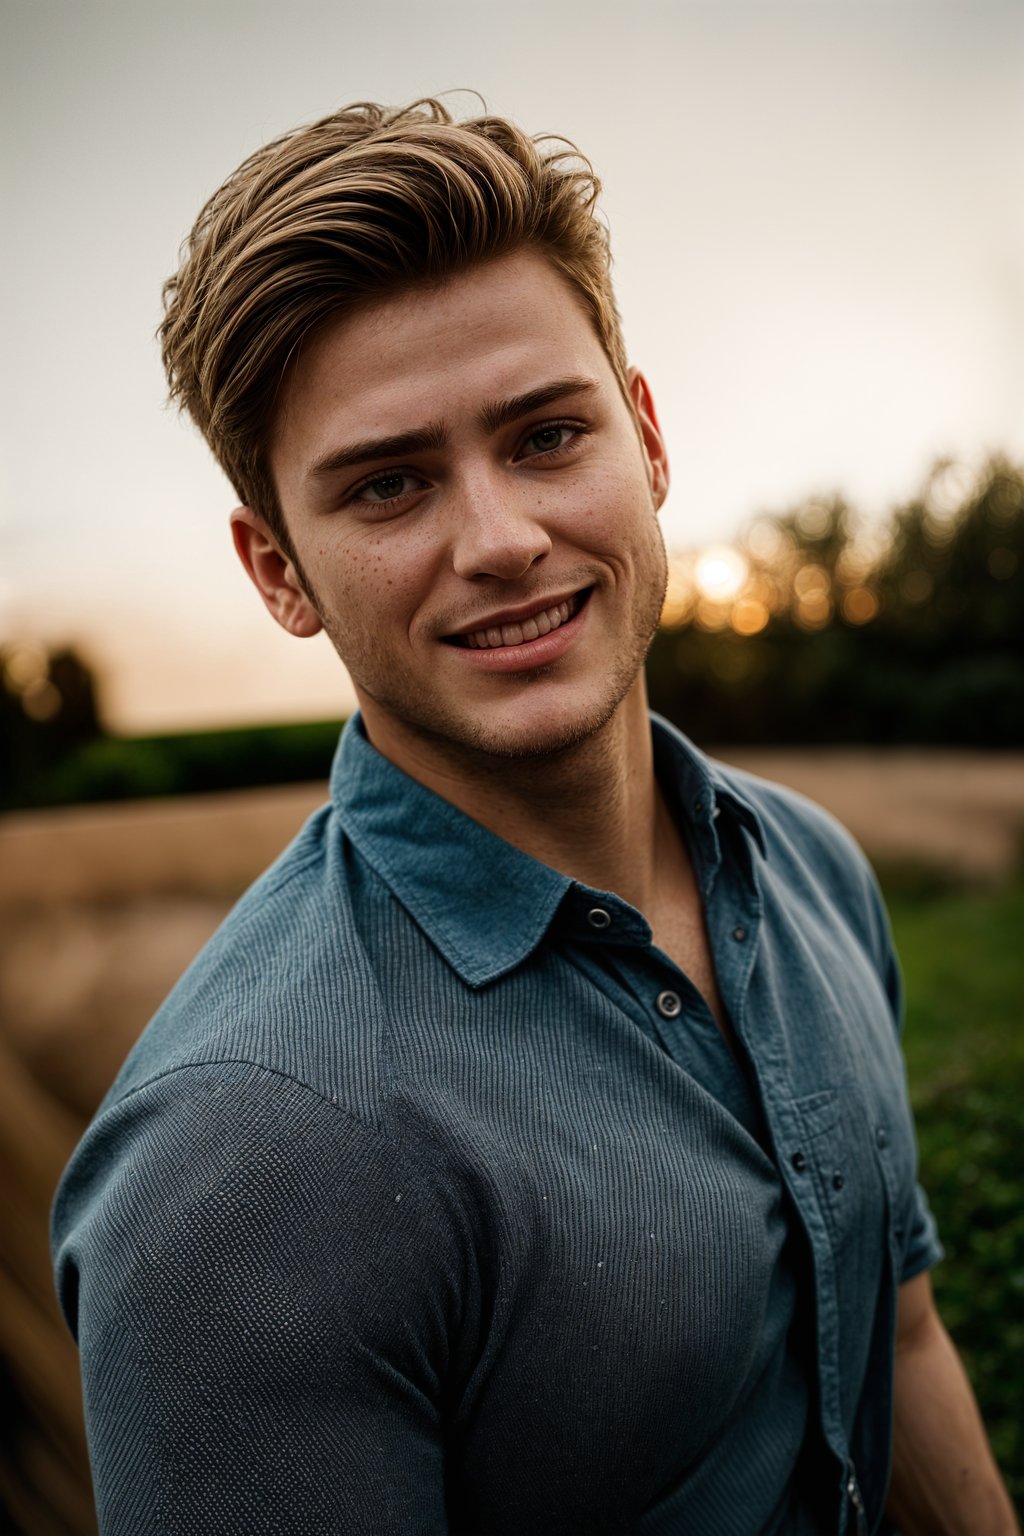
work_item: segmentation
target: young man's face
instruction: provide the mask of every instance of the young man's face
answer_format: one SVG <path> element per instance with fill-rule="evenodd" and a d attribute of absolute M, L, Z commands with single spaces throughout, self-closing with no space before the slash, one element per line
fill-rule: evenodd
<path fill-rule="evenodd" d="M 304 347 L 285 389 L 270 448 L 270 462 L 294 550 L 306 578 L 306 593 L 260 520 L 246 511 L 235 515 L 238 549 L 275 617 L 294 633 L 311 634 L 323 624 L 351 675 L 371 740 L 402 766 L 423 762 L 423 753 L 530 757 L 565 747 L 602 727 L 634 686 L 663 602 L 666 566 L 657 513 L 667 490 L 667 464 L 646 386 L 638 374 L 630 381 L 640 432 L 582 305 L 566 282 L 536 252 L 522 251 L 467 272 L 442 288 L 408 292 L 326 326 Z"/>

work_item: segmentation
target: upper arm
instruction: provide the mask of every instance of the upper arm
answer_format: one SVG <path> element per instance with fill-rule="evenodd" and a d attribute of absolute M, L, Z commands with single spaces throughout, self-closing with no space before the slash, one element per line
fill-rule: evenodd
<path fill-rule="evenodd" d="M 445 1525 L 439 1402 L 461 1262 L 439 1201 L 368 1129 L 289 1080 L 244 1069 L 249 1082 L 225 1084 L 223 1071 L 145 1090 L 151 1100 L 96 1194 L 66 1235 L 62 1259 L 78 1276 L 77 1316 L 88 1432 L 102 1532 L 193 1531 L 443 1532 Z"/>
<path fill-rule="evenodd" d="M 896 1350 L 901 1351 L 917 1347 L 927 1342 L 934 1329 L 942 1326 L 935 1303 L 930 1275 L 925 1271 L 902 1283 L 898 1291 L 896 1335 Z"/>

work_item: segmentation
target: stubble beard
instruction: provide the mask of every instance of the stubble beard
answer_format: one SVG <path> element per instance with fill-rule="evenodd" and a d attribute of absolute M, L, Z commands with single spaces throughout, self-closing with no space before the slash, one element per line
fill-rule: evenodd
<path fill-rule="evenodd" d="M 651 574 L 643 586 L 645 601 L 637 609 L 629 636 L 624 638 L 617 663 L 600 695 L 585 712 L 567 716 L 564 710 L 551 731 L 534 727 L 524 734 L 512 723 L 491 723 L 474 718 L 466 711 L 446 707 L 444 699 L 430 699 L 415 678 L 405 676 L 396 668 L 389 677 L 372 675 L 375 669 L 352 665 L 352 646 L 307 584 L 306 590 L 327 635 L 359 691 L 407 735 L 419 738 L 456 771 L 470 766 L 474 772 L 499 772 L 515 764 L 534 765 L 571 756 L 587 743 L 603 735 L 641 673 L 663 609 L 668 577 L 667 560 L 654 505 L 655 536 Z M 557 673 L 557 665 L 507 677 L 508 689 L 539 686 Z M 495 683 L 500 686 L 506 679 L 493 674 Z M 372 639 L 368 637 L 367 651 L 372 650 Z"/>

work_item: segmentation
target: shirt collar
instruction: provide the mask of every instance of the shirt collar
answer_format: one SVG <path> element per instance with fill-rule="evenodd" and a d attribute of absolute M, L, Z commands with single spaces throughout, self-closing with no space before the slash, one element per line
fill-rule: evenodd
<path fill-rule="evenodd" d="M 579 894 L 584 908 L 596 902 L 618 907 L 635 938 L 649 932 L 643 919 L 617 897 L 582 886 L 500 838 L 379 754 L 369 741 L 360 715 L 356 713 L 345 727 L 331 772 L 331 795 L 343 829 L 358 850 L 467 984 L 478 988 L 514 970 L 538 947 L 569 891 Z M 705 826 L 718 853 L 714 823 L 720 804 L 751 830 L 764 852 L 763 834 L 757 813 L 713 764 L 670 724 L 651 715 L 659 777 L 678 786 L 680 811 L 697 831 Z"/>
<path fill-rule="evenodd" d="M 651 719 L 656 773 L 663 789 L 674 799 L 676 809 L 699 844 L 703 830 L 710 827 L 712 831 L 720 813 L 727 810 L 750 835 L 763 856 L 768 856 L 764 826 L 760 814 L 732 780 L 731 770 L 707 756 L 671 723 L 652 712 Z"/>

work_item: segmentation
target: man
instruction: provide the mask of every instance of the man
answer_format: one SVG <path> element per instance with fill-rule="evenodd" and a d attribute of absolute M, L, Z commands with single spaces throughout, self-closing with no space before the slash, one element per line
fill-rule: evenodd
<path fill-rule="evenodd" d="M 203 210 L 168 297 L 162 342 L 172 390 L 202 428 L 245 503 L 232 518 L 237 552 L 275 620 L 299 637 L 327 629 L 361 702 L 338 750 L 330 803 L 240 903 L 139 1041 L 64 1178 L 53 1216 L 60 1296 L 80 1344 L 98 1507 L 104 1532 L 814 1533 L 877 1530 L 886 1500 L 905 1532 L 1015 1530 L 964 1376 L 933 1309 L 926 1270 L 941 1252 L 921 1194 L 897 1040 L 899 987 L 883 910 L 864 860 L 834 823 L 792 794 L 713 764 L 646 710 L 642 663 L 663 603 L 666 563 L 657 521 L 669 470 L 648 384 L 625 360 L 589 166 L 495 118 L 460 124 L 431 101 L 394 114 L 364 103 L 284 138 L 249 159 Z"/>

